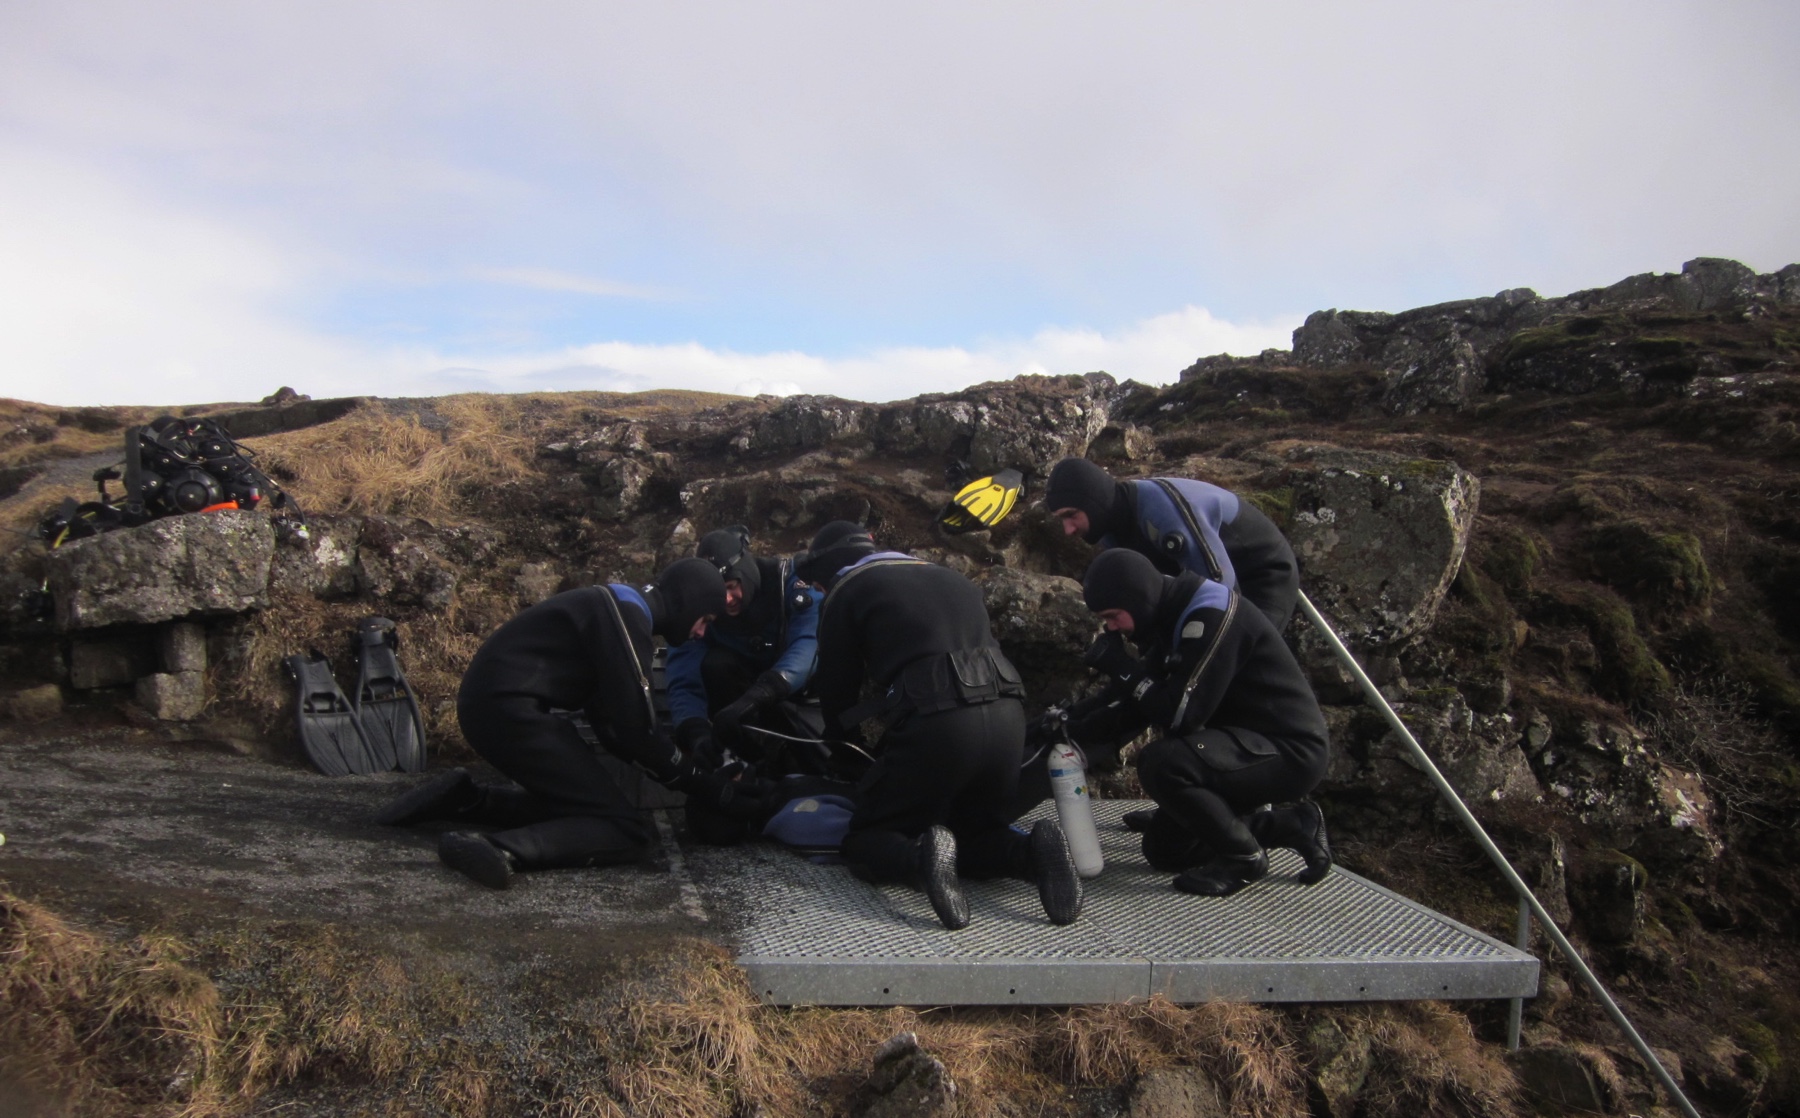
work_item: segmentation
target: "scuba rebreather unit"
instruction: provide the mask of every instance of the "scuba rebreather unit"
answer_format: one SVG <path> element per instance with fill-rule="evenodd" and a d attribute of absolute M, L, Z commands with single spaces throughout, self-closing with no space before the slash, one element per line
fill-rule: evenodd
<path fill-rule="evenodd" d="M 990 528 L 997 524 L 1011 512 L 1023 490 L 1024 480 L 1020 470 L 1008 468 L 986 477 L 969 482 L 961 488 L 939 514 L 938 521 L 947 533 L 954 535 Z"/>
<path fill-rule="evenodd" d="M 291 511 L 299 537 L 307 535 L 304 515 L 297 502 L 253 463 L 254 453 L 235 440 L 215 419 L 164 416 L 147 425 L 126 428 L 123 463 L 97 470 L 92 476 L 98 487 L 99 500 L 79 503 L 70 497 L 38 526 L 38 533 L 52 550 L 71 540 L 144 523 L 165 516 L 261 507 L 266 498 L 271 508 Z M 116 500 L 106 487 L 109 481 L 123 481 L 123 491 Z"/>

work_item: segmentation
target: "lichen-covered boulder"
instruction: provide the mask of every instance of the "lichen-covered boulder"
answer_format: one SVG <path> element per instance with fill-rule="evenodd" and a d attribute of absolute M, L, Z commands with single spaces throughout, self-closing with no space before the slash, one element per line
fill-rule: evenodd
<path fill-rule="evenodd" d="M 1290 446 L 1282 457 L 1290 464 L 1282 479 L 1291 491 L 1293 513 L 1286 530 L 1301 567 L 1302 587 L 1348 642 L 1364 645 L 1392 645 L 1420 633 L 1430 624 L 1461 564 L 1479 498 L 1479 480 L 1453 463 L 1410 459 L 1392 454 L 1315 445 Z"/>
<path fill-rule="evenodd" d="M 1070 578 L 1028 572 L 1006 567 L 991 567 L 978 581 L 995 635 L 1005 647 L 1030 646 L 1078 657 L 1098 630 L 1096 618 L 1085 608 L 1080 583 Z"/>
<path fill-rule="evenodd" d="M 267 515 L 251 511 L 229 510 L 221 512 L 170 517 L 62 545 L 48 556 L 48 574 L 58 627 L 69 631 L 116 624 L 157 622 L 197 614 L 231 614 L 267 607 L 276 534 Z"/>
<path fill-rule="evenodd" d="M 307 531 L 303 534 L 286 525 L 277 525 L 277 540 L 271 572 L 271 589 L 283 593 L 304 593 L 327 599 L 351 596 L 357 591 L 356 558 L 362 530 L 362 517 L 343 515 L 316 515 L 308 518 Z"/>
<path fill-rule="evenodd" d="M 356 566 L 358 591 L 397 605 L 412 605 L 440 611 L 451 605 L 459 579 L 458 571 L 484 562 L 493 550 L 492 540 L 473 530 L 453 529 L 440 530 L 423 520 L 370 516 L 364 520 Z"/>
<path fill-rule="evenodd" d="M 1107 374 L 1095 373 L 1079 376 L 1020 376 L 1012 380 L 979 385 L 951 396 L 926 396 L 881 408 L 871 428 L 876 450 L 902 456 L 926 455 L 966 460 L 978 476 L 1011 467 L 1042 476 L 1062 457 L 1081 455 L 1109 423 L 1111 401 L 1118 384 Z"/>
<path fill-rule="evenodd" d="M 619 520 L 638 510 L 643 500 L 644 490 L 654 473 L 651 466 L 634 458 L 616 457 L 604 462 L 593 475 L 594 514 L 602 519 Z"/>
<path fill-rule="evenodd" d="M 743 450 L 760 455 L 802 452 L 816 449 L 858 433 L 864 427 L 866 405 L 833 397 L 802 395 L 788 398 L 754 423 L 747 435 Z"/>

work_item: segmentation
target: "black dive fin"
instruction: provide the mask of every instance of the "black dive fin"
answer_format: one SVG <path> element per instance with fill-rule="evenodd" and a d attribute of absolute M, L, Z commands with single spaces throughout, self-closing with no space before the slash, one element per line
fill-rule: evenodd
<path fill-rule="evenodd" d="M 333 776 L 384 771 L 393 768 L 391 758 L 386 766 L 377 767 L 350 703 L 337 683 L 327 659 L 315 649 L 305 655 L 290 655 L 282 661 L 296 683 L 296 712 L 299 738 L 305 754 L 322 773 Z"/>
<path fill-rule="evenodd" d="M 398 641 L 395 622 L 383 617 L 369 617 L 359 624 L 356 638 L 359 673 L 355 694 L 356 715 L 373 754 L 387 760 L 389 769 L 397 767 L 410 773 L 425 770 L 425 736 L 416 696 L 400 670 L 397 658 Z"/>

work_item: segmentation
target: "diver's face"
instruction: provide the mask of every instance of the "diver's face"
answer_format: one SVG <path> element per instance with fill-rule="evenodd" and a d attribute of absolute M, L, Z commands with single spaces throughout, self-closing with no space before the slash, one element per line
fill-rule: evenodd
<path fill-rule="evenodd" d="M 1065 535 L 1085 536 L 1091 526 L 1087 513 L 1079 509 L 1071 507 L 1055 510 L 1052 515 L 1060 521 Z"/>
<path fill-rule="evenodd" d="M 726 602 L 726 612 L 728 616 L 736 617 L 741 613 L 744 603 L 743 587 L 740 579 L 730 579 L 725 582 Z"/>
<path fill-rule="evenodd" d="M 1128 634 L 1134 633 L 1135 628 L 1135 621 L 1129 611 L 1122 609 L 1107 609 L 1098 611 L 1097 615 L 1107 631 Z"/>

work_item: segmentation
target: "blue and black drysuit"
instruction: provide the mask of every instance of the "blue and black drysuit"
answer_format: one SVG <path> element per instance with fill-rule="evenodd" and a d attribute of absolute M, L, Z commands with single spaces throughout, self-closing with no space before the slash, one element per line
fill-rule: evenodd
<path fill-rule="evenodd" d="M 1118 481 L 1093 462 L 1071 458 L 1059 463 L 1052 471 L 1044 502 L 1049 509 L 1076 508 L 1086 513 L 1090 524 L 1085 539 L 1104 548 L 1123 547 L 1147 556 L 1161 573 L 1172 576 L 1188 571 L 1235 589 L 1266 616 L 1278 631 L 1285 628 L 1295 608 L 1299 587 L 1297 562 L 1291 547 L 1278 527 L 1256 507 L 1225 488 L 1202 481 L 1178 478 Z"/>
<path fill-rule="evenodd" d="M 784 560 L 756 558 L 763 589 L 748 602 L 739 617 L 721 616 L 709 625 L 705 636 L 670 649 L 666 672 L 672 723 L 678 727 L 694 718 L 707 719 L 744 694 L 761 677 L 770 672 L 780 675 L 789 696 L 802 690 L 811 682 L 817 663 L 817 628 L 821 595 L 794 576 Z M 767 588 L 780 586 L 780 593 L 769 593 Z"/>

